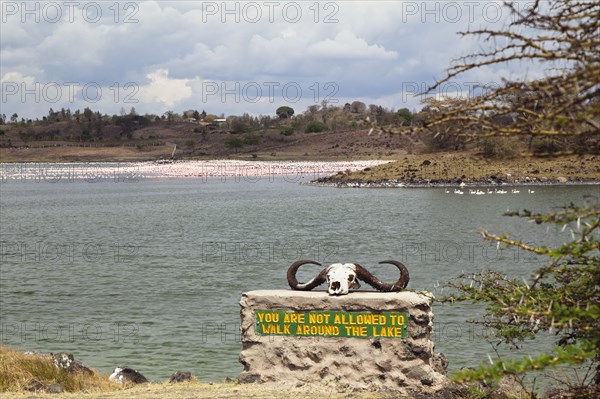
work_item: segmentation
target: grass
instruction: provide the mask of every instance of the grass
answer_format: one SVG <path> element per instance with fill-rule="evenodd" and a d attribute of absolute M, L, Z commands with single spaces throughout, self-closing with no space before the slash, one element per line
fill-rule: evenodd
<path fill-rule="evenodd" d="M 240 384 L 236 382 L 220 383 L 200 383 L 196 381 L 176 384 L 162 383 L 155 383 L 132 386 L 118 384 L 109 381 L 107 376 L 95 372 L 91 375 L 83 374 L 71 374 L 54 366 L 52 358 L 46 355 L 29 355 L 17 350 L 0 345 L 0 398 L 5 399 L 17 399 L 32 398 L 32 393 L 24 389 L 31 380 L 36 380 L 47 384 L 58 383 L 66 390 L 63 394 L 36 393 L 36 398 L 120 399 L 219 399 L 240 398 L 285 399 L 292 397 L 300 397 L 304 399 L 317 398 L 321 399 L 325 398 L 338 399 L 350 397 L 357 399 L 376 399 L 397 398 L 397 393 L 351 392 L 315 384 L 305 384 L 300 386 L 281 384 Z"/>
<path fill-rule="evenodd" d="M 122 388 L 122 386 L 109 381 L 107 376 L 101 376 L 97 371 L 90 375 L 82 373 L 76 374 L 72 374 L 65 370 L 57 368 L 53 363 L 53 359 L 49 356 L 33 354 L 26 354 L 23 352 L 5 347 L 0 345 L 0 392 L 3 392 L 2 397 L 5 398 L 5 392 L 22 392 L 27 385 L 33 380 L 48 384 L 59 383 L 66 392 L 114 391 Z"/>

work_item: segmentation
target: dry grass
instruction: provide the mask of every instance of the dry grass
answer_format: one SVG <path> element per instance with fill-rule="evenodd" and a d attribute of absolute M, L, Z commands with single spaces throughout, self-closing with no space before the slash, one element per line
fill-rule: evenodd
<path fill-rule="evenodd" d="M 36 393 L 35 398 L 47 398 L 116 399 L 199 399 L 240 398 L 285 399 L 292 397 L 300 397 L 304 399 L 325 397 L 334 399 L 350 397 L 358 399 L 380 399 L 396 397 L 379 393 L 338 391 L 336 387 L 325 387 L 318 385 L 287 386 L 283 384 L 240 384 L 232 382 L 228 383 L 200 383 L 196 381 L 177 384 L 146 384 L 135 386 L 125 386 L 108 381 L 107 376 L 103 376 L 96 372 L 92 375 L 82 374 L 71 374 L 54 366 L 52 358 L 46 355 L 30 355 L 17 350 L 0 346 L 0 395 L 1 399 L 32 398 L 32 393 L 24 389 L 30 381 L 35 380 L 48 384 L 59 383 L 65 390 L 63 394 Z"/>
<path fill-rule="evenodd" d="M 49 384 L 58 383 L 68 392 L 112 391 L 123 388 L 121 386 L 112 382 L 108 381 L 107 376 L 102 376 L 95 371 L 92 375 L 81 373 L 77 374 L 73 374 L 54 366 L 52 358 L 50 356 L 26 354 L 20 351 L 0 346 L 0 392 L 4 392 L 2 395 L 3 399 L 8 391 L 19 392 L 24 391 L 24 387 L 33 380 Z"/>

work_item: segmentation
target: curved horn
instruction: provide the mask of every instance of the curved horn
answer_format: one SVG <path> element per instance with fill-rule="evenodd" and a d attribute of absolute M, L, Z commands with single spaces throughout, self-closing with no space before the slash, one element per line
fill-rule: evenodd
<path fill-rule="evenodd" d="M 289 284 L 292 289 L 297 290 L 311 290 L 316 287 L 320 285 L 326 281 L 327 268 L 323 269 L 319 274 L 312 279 L 306 283 L 298 283 L 296 276 L 297 271 L 299 267 L 305 264 L 314 264 L 320 266 L 322 265 L 317 262 L 310 260 L 300 260 L 293 263 L 289 268 L 287 274 L 287 279 Z"/>
<path fill-rule="evenodd" d="M 409 281 L 409 273 L 406 267 L 400 262 L 392 260 L 386 260 L 378 263 L 380 264 L 391 264 L 396 266 L 400 272 L 400 278 L 395 283 L 391 284 L 382 282 L 381 280 L 372 274 L 366 269 L 359 264 L 355 264 L 356 268 L 357 277 L 371 286 L 380 291 L 389 292 L 401 291 L 406 287 Z"/>

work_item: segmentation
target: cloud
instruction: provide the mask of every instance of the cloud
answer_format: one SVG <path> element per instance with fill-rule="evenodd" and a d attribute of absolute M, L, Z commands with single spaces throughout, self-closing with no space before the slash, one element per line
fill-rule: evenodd
<path fill-rule="evenodd" d="M 363 39 L 359 38 L 353 33 L 346 30 L 338 33 L 334 39 L 326 39 L 312 45 L 307 50 L 307 56 L 312 56 L 324 59 L 328 59 L 346 61 L 359 61 L 363 60 L 374 61 L 386 61 L 398 59 L 398 54 L 394 51 L 387 51 L 382 45 L 370 45 Z"/>
<path fill-rule="evenodd" d="M 461 38 L 455 32 L 484 25 L 496 14 L 496 2 L 417 2 L 400 0 L 359 2 L 221 2 L 179 1 L 109 2 L 81 3 L 73 8 L 73 19 L 65 8 L 59 20 L 52 20 L 50 10 L 44 15 L 43 7 L 61 7 L 67 2 L 39 3 L 39 15 L 25 17 L 13 9 L 2 15 L 0 50 L 0 66 L 4 74 L 18 72 L 43 84 L 76 82 L 80 88 L 91 84 L 103 89 L 103 99 L 91 104 L 76 102 L 31 104 L 15 101 L 16 95 L 2 105 L 3 109 L 36 118 L 38 109 L 90 106 L 103 112 L 132 106 L 122 102 L 127 95 L 114 96 L 115 88 L 138 87 L 136 109 L 140 112 L 166 112 L 160 107 L 179 108 L 207 107 L 218 113 L 248 112 L 262 113 L 289 100 L 279 89 L 272 98 L 264 94 L 256 101 L 232 100 L 236 96 L 206 98 L 202 89 L 205 83 L 236 85 L 258 84 L 261 88 L 277 82 L 280 88 L 297 83 L 302 89 L 302 98 L 292 105 L 296 108 L 323 100 L 336 87 L 334 96 L 341 101 L 363 98 L 402 107 L 407 96 L 398 94 L 413 90 L 414 86 L 427 87 L 444 74 L 452 59 L 478 49 L 481 44 L 477 40 Z M 490 68 L 460 78 L 470 82 L 485 81 L 510 74 L 525 67 Z M 97 20 L 86 17 L 85 7 L 90 4 L 99 5 L 101 15 Z M 531 66 L 530 77 L 540 73 L 538 66 Z M 4 2 L 20 8 L 21 2 Z"/>
<path fill-rule="evenodd" d="M 165 106 L 165 107 L 172 108 L 178 104 L 192 96 L 192 90 L 188 85 L 188 79 L 175 79 L 169 78 L 169 71 L 166 69 L 159 69 L 146 75 L 150 82 L 146 85 L 139 88 L 139 95 L 141 103 L 153 103 Z"/>

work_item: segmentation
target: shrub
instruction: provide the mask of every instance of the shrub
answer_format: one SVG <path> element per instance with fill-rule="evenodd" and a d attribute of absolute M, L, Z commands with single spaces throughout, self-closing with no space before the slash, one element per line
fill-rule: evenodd
<path fill-rule="evenodd" d="M 256 145 L 260 143 L 261 138 L 258 136 L 254 134 L 245 134 L 242 139 L 244 145 Z"/>
<path fill-rule="evenodd" d="M 282 129 L 280 133 L 281 134 L 285 136 L 290 136 L 294 134 L 294 130 L 291 126 L 287 126 Z"/>
<path fill-rule="evenodd" d="M 312 121 L 307 124 L 305 131 L 307 133 L 317 133 L 321 132 L 326 131 L 328 130 L 327 125 L 319 121 Z"/>
<path fill-rule="evenodd" d="M 482 154 L 484 158 L 496 158 L 503 159 L 512 158 L 517 155 L 515 148 L 515 142 L 503 137 L 489 137 L 484 139 L 481 146 L 482 148 Z"/>
<path fill-rule="evenodd" d="M 600 203 L 581 207 L 571 205 L 556 212 L 545 214 L 534 214 L 529 211 L 506 213 L 507 216 L 525 217 L 537 224 L 555 224 L 557 229 L 569 227 L 571 241 L 555 246 L 538 246 L 504 235 L 498 236 L 482 230 L 485 239 L 538 255 L 542 258 L 540 267 L 532 271 L 530 282 L 524 279 L 511 277 L 502 272 L 488 271 L 461 276 L 449 285 L 459 291 L 441 300 L 443 301 L 466 301 L 487 304 L 486 313 L 478 323 L 490 329 L 499 343 L 505 343 L 516 347 L 523 341 L 548 332 L 557 337 L 553 352 L 536 354 L 520 359 L 500 358 L 492 364 L 483 365 L 479 369 L 458 372 L 455 376 L 455 381 L 466 382 L 474 380 L 497 381 L 506 375 L 514 375 L 522 381 L 521 376 L 532 371 L 541 370 L 561 364 L 582 365 L 589 370 L 580 382 L 581 387 L 600 382 L 600 336 L 597 323 L 600 318 L 600 259 L 598 235 L 600 228 Z"/>
<path fill-rule="evenodd" d="M 240 148 L 244 146 L 244 142 L 243 138 L 235 136 L 230 136 L 225 139 L 224 143 L 227 147 L 232 149 L 236 149 Z"/>

